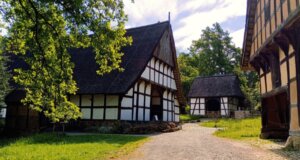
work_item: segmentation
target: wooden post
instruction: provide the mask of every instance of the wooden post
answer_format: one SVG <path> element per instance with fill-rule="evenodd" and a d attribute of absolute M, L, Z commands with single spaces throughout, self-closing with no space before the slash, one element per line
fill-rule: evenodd
<path fill-rule="evenodd" d="M 298 115 L 298 120 L 300 125 L 300 117 L 299 119 L 300 111 L 300 76 L 300 35 L 300 22 L 298 22 L 293 28 L 286 30 L 283 31 L 289 40 L 294 49 L 295 53 L 296 65 L 296 74 L 297 92 L 297 101 Z"/>

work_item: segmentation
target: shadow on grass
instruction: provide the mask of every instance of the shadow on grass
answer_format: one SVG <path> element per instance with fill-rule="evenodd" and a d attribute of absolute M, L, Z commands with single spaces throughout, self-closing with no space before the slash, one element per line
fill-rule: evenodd
<path fill-rule="evenodd" d="M 282 157 L 286 158 L 284 159 L 293 160 L 299 160 L 300 155 L 300 151 L 299 150 L 287 149 L 271 149 L 269 150 L 276 154 L 281 156 Z"/>
<path fill-rule="evenodd" d="M 19 144 L 48 144 L 53 145 L 66 144 L 70 144 L 91 143 L 102 143 L 113 144 L 124 145 L 128 143 L 138 141 L 147 138 L 146 136 L 140 136 L 120 135 L 111 135 L 107 134 L 103 135 L 102 134 L 96 135 L 78 135 L 74 136 L 68 135 L 60 135 L 53 133 L 45 133 L 41 134 L 36 134 L 31 136 L 25 137 L 6 139 L 0 139 L 0 148 L 1 148 L 18 143 Z"/>
<path fill-rule="evenodd" d="M 275 147 L 268 148 L 268 150 L 280 156 L 286 158 L 284 159 L 293 160 L 299 160 L 300 155 L 300 151 L 298 150 L 284 148 L 286 140 L 287 139 L 270 139 L 268 140 L 275 144 Z"/>

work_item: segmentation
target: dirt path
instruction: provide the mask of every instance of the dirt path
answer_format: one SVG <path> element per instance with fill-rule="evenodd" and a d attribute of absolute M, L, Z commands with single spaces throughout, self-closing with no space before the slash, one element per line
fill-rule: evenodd
<path fill-rule="evenodd" d="M 247 144 L 221 138 L 216 137 L 211 134 L 216 130 L 213 128 L 206 128 L 198 126 L 198 124 L 184 124 L 182 130 L 177 132 L 161 134 L 153 136 L 151 140 L 144 145 L 133 153 L 125 157 L 119 158 L 123 160 L 125 159 L 134 160 L 208 160 L 212 159 L 231 160 L 263 160 L 279 160 L 286 159 L 270 151 L 258 148 Z"/>

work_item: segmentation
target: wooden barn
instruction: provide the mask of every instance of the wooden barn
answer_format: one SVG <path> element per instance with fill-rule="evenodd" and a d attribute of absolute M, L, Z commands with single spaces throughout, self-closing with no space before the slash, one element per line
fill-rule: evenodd
<path fill-rule="evenodd" d="M 179 109 L 185 105 L 185 100 L 181 88 L 180 75 L 178 69 L 174 39 L 170 23 L 168 21 L 135 28 L 127 29 L 127 36 L 131 36 L 133 40 L 132 46 L 123 47 L 122 51 L 124 54 L 121 65 L 125 70 L 122 72 L 115 71 L 101 77 L 96 74 L 97 66 L 94 59 L 95 55 L 91 48 L 87 49 L 75 49 L 69 50 L 75 65 L 74 72 L 74 78 L 79 89 L 76 95 L 69 96 L 70 101 L 80 107 L 82 113 L 82 117 L 79 121 L 83 123 L 92 124 L 96 124 L 93 122 L 110 121 L 114 121 L 119 120 L 133 122 L 145 122 L 152 121 L 179 122 Z M 8 106 L 7 111 L 7 126 L 12 128 L 31 129 L 39 128 L 39 122 L 41 118 L 35 113 L 31 111 L 20 103 L 20 99 L 25 95 L 20 91 L 14 91 L 6 97 L 6 102 Z M 11 65 L 15 68 L 20 67 L 20 63 L 15 62 Z"/>
<path fill-rule="evenodd" d="M 216 111 L 219 116 L 229 117 L 234 115 L 234 111 L 243 109 L 242 106 L 242 102 L 244 98 L 240 88 L 240 83 L 238 78 L 234 75 L 216 75 L 218 76 L 197 77 L 193 82 L 188 95 L 190 107 L 191 107 L 190 112 L 191 115 L 198 115 L 211 117 Z"/>
<path fill-rule="evenodd" d="M 262 125 L 261 136 L 265 138 L 284 138 L 289 136 L 291 141 L 298 139 L 298 146 L 300 149 L 300 102 L 300 28 L 300 11 L 299 0 L 248 0 L 246 24 L 244 39 L 243 54 L 241 64 L 243 69 L 248 70 L 255 69 L 259 75 L 261 84 L 260 86 L 262 101 Z"/>

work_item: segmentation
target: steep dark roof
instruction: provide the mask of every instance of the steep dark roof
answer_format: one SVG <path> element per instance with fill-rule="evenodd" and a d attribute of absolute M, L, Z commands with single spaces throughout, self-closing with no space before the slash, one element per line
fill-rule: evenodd
<path fill-rule="evenodd" d="M 188 97 L 217 97 L 226 96 L 243 97 L 239 84 L 240 84 L 239 79 L 234 75 L 219 75 L 219 76 L 199 77 L 194 80 L 192 84 L 191 88 L 189 92 Z"/>
<path fill-rule="evenodd" d="M 74 73 L 74 78 L 76 81 L 79 89 L 77 93 L 81 94 L 88 93 L 107 93 L 111 94 L 124 93 L 129 89 L 140 76 L 151 57 L 156 46 L 164 32 L 169 26 L 169 22 L 163 22 L 155 24 L 136 28 L 128 29 L 126 35 L 132 37 L 133 41 L 132 45 L 123 48 L 122 51 L 124 54 L 121 65 L 125 70 L 122 72 L 114 71 L 110 73 L 103 76 L 96 75 L 96 71 L 98 66 L 95 62 L 94 58 L 95 56 L 92 49 L 74 49 L 70 51 L 72 55 L 72 60 L 75 64 Z"/>

